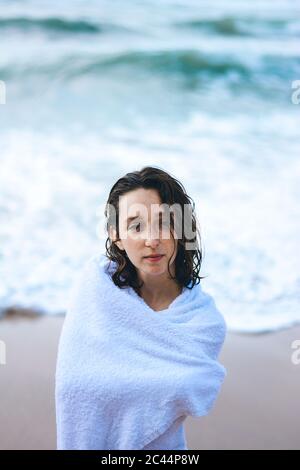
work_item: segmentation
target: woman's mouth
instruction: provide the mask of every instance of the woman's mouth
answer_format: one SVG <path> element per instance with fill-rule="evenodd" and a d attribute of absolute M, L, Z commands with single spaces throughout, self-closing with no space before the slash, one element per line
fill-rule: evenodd
<path fill-rule="evenodd" d="M 151 255 L 147 257 L 145 257 L 145 259 L 151 261 L 149 262 L 154 263 L 160 261 L 163 257 L 165 255 Z"/>

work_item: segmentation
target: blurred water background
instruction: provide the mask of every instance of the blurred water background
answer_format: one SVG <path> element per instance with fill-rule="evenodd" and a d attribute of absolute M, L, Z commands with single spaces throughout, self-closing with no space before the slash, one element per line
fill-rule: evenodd
<path fill-rule="evenodd" d="M 204 254 L 202 275 L 207 275 L 202 288 L 213 295 L 231 331 L 261 331 L 278 329 L 300 321 L 299 297 L 300 287 L 299 241 L 300 231 L 300 175 L 299 106 L 291 104 L 292 81 L 300 78 L 300 4 L 294 1 L 180 0 L 116 0 L 64 1 L 12 0 L 0 2 L 0 79 L 6 83 L 6 104 L 0 106 L 0 310 L 13 306 L 36 308 L 47 315 L 64 311 L 69 288 L 79 265 L 92 253 L 104 250 L 104 231 L 102 241 L 96 229 L 104 202 L 113 183 L 123 174 L 149 164 L 160 166 L 181 180 L 194 200 L 200 225 Z"/>

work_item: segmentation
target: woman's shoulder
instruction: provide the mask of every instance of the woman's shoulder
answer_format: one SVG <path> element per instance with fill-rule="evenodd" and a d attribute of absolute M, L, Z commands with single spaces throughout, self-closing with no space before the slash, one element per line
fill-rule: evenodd
<path fill-rule="evenodd" d="M 97 273 L 101 273 L 101 272 L 110 270 L 112 261 L 103 253 L 95 253 L 84 259 L 84 260 L 80 265 L 77 273 L 76 278 L 83 281 L 91 276 L 93 276 Z"/>
<path fill-rule="evenodd" d="M 103 253 L 96 253 L 89 256 L 89 258 L 85 261 L 84 265 L 84 269 L 88 270 L 91 269 L 91 270 L 95 269 L 99 271 L 108 273 L 112 273 L 116 266 L 116 263 L 110 259 L 109 259 L 107 255 Z"/>
<path fill-rule="evenodd" d="M 227 324 L 224 316 L 218 302 L 213 294 L 209 292 L 204 288 L 204 290 L 202 284 L 199 284 L 198 291 L 200 302 L 202 306 L 202 314 L 205 317 L 206 321 L 214 327 L 214 330 L 220 339 L 224 340 L 227 333 Z"/>
<path fill-rule="evenodd" d="M 106 256 L 101 253 L 96 253 L 98 254 L 93 254 L 86 258 L 79 265 L 74 275 L 73 281 L 72 281 L 69 293 L 69 299 L 74 301 L 74 297 L 80 297 L 89 295 L 90 292 L 93 291 L 96 286 L 99 287 L 99 280 L 101 273 L 102 268 L 106 267 L 108 260 Z"/>

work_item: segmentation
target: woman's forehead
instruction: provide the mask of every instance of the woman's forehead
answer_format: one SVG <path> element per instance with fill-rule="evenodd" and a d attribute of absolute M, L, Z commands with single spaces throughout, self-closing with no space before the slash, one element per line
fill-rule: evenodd
<path fill-rule="evenodd" d="M 119 201 L 119 205 L 120 209 L 127 205 L 129 207 L 135 204 L 142 204 L 148 207 L 149 205 L 154 204 L 160 204 L 161 202 L 160 196 L 157 190 L 151 189 L 138 188 L 138 189 L 131 191 L 120 196 Z"/>

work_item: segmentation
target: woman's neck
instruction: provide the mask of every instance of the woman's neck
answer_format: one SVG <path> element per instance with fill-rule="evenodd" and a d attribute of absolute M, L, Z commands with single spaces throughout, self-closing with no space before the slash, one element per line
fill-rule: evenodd
<path fill-rule="evenodd" d="M 182 287 L 175 281 L 171 279 L 167 279 L 166 281 L 162 282 L 161 281 L 157 282 L 144 282 L 143 286 L 137 292 L 139 296 L 143 298 L 145 302 L 155 310 L 167 308 L 170 303 L 182 292 Z"/>

